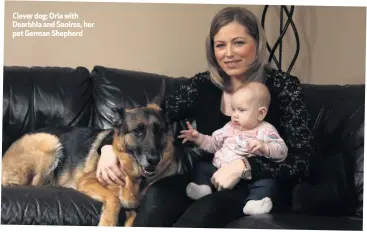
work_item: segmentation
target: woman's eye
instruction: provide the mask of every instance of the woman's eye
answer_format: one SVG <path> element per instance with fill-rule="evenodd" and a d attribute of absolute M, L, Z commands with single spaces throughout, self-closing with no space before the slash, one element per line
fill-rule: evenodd
<path fill-rule="evenodd" d="M 243 41 L 237 41 L 236 40 L 235 45 L 240 46 L 245 44 L 245 42 Z"/>
<path fill-rule="evenodd" d="M 222 44 L 218 44 L 214 47 L 218 48 L 222 48 L 226 45 Z"/>

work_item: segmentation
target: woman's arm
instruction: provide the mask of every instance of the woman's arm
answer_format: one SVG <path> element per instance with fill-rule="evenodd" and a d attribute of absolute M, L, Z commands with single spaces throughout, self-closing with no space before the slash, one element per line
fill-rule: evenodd
<path fill-rule="evenodd" d="M 305 177 L 309 176 L 310 168 L 310 160 L 315 152 L 312 132 L 308 126 L 309 116 L 304 101 L 302 89 L 299 81 L 296 77 L 284 74 L 280 72 L 276 72 L 274 76 L 268 78 L 274 78 L 274 86 L 278 86 L 283 87 L 278 96 L 279 106 L 280 128 L 283 132 L 282 136 L 288 147 L 288 156 L 282 163 L 275 163 L 263 157 L 256 156 L 248 158 L 252 171 L 252 179 L 271 178 L 286 180 L 291 180 L 300 181 Z"/>

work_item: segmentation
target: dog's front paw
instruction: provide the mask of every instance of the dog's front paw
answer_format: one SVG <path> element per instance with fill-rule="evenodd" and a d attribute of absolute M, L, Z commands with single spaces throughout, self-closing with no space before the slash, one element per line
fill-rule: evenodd
<path fill-rule="evenodd" d="M 139 201 L 138 196 L 139 194 L 137 190 L 131 187 L 132 188 L 123 188 L 121 192 L 119 197 L 122 207 L 126 209 L 136 209 L 139 205 Z"/>
<path fill-rule="evenodd" d="M 115 220 L 101 219 L 98 225 L 99 226 L 111 226 L 109 227 L 113 226 L 116 226 L 117 224 L 117 222 Z"/>
<path fill-rule="evenodd" d="M 121 199 L 121 204 L 124 209 L 135 209 L 139 207 L 139 202 L 138 200 L 134 200 L 130 199 L 130 200 L 123 199 L 122 201 Z"/>

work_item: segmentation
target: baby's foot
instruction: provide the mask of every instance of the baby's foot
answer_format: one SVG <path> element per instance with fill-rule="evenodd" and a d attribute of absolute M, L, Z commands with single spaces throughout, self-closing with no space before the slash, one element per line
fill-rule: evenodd
<path fill-rule="evenodd" d="M 211 193 L 212 191 L 210 187 L 211 186 L 205 185 L 198 185 L 195 183 L 192 182 L 187 185 L 186 190 L 187 196 L 192 199 L 196 200 L 202 197 Z"/>
<path fill-rule="evenodd" d="M 248 215 L 265 214 L 270 212 L 273 206 L 272 201 L 269 197 L 266 197 L 260 200 L 249 200 L 246 204 L 243 209 L 244 214 Z"/>

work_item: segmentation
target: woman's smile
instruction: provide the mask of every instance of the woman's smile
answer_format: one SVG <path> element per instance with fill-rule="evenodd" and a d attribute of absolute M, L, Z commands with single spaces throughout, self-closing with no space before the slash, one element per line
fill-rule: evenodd
<path fill-rule="evenodd" d="M 231 61 L 226 61 L 224 62 L 228 68 L 236 68 L 237 66 L 241 61 L 242 60 L 235 60 Z"/>

